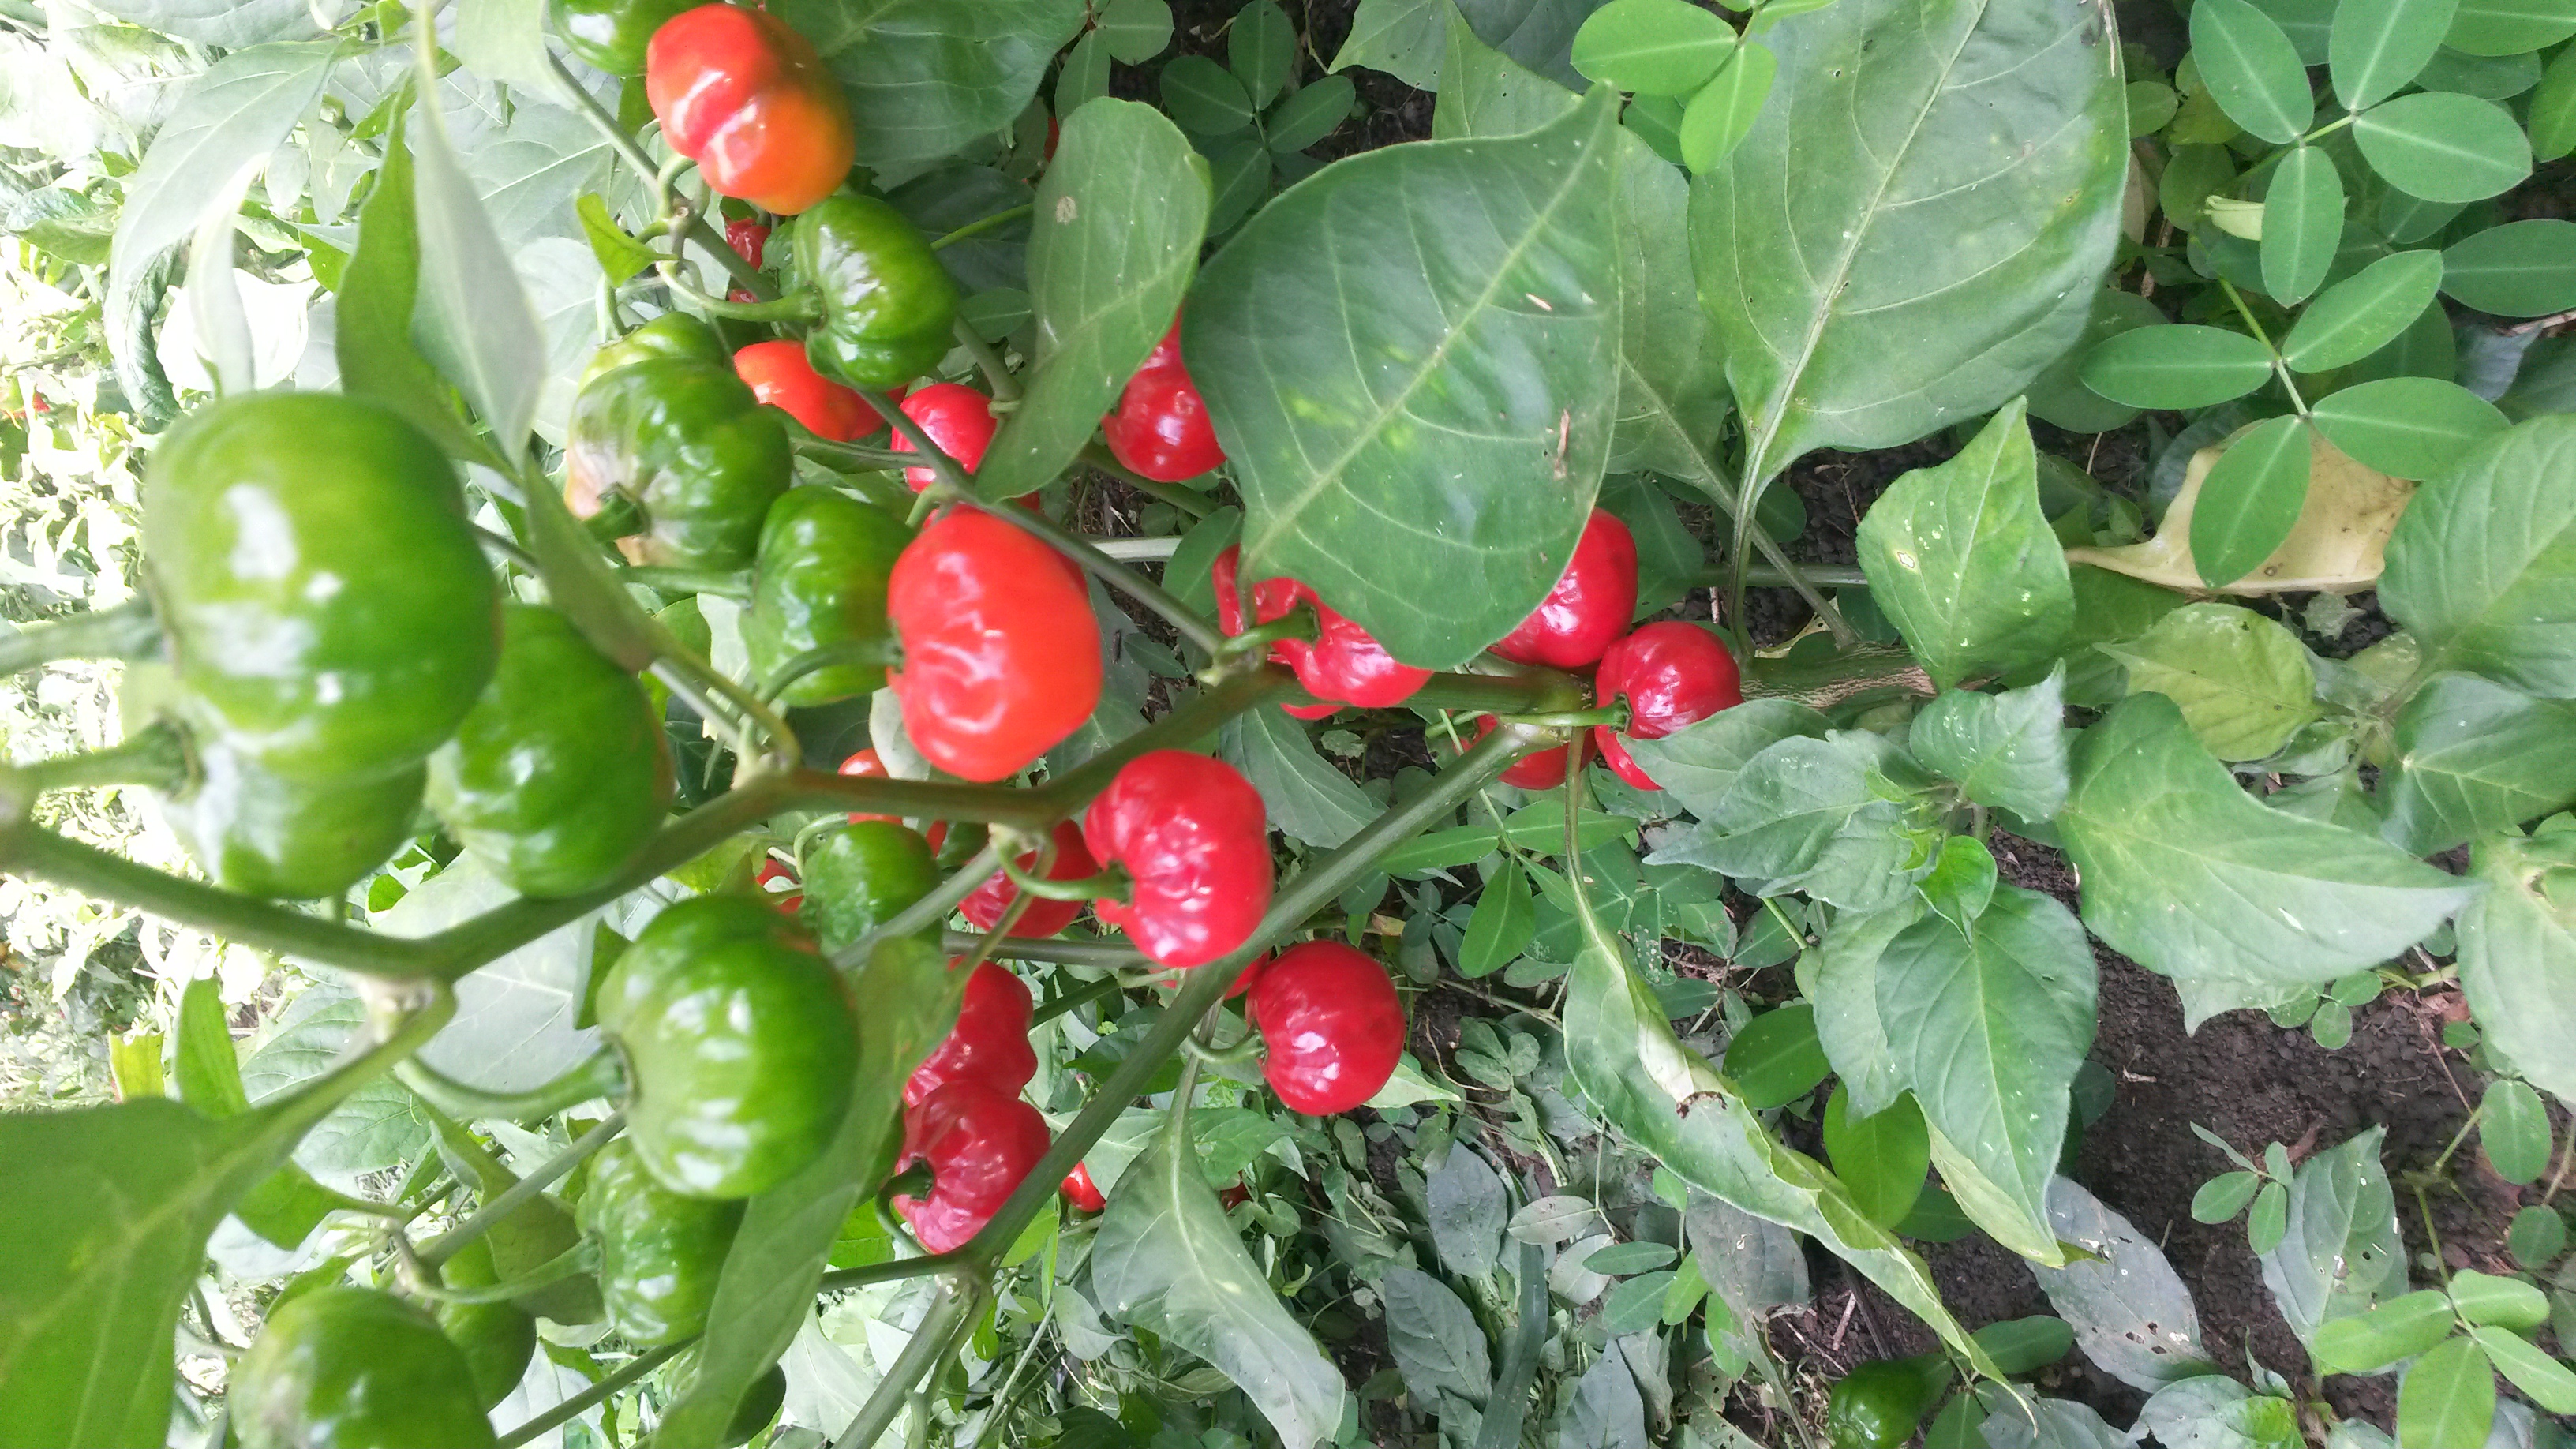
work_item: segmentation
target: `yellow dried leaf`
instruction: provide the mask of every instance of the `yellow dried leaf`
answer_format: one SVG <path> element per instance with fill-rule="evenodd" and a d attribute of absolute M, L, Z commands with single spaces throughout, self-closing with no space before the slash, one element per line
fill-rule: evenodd
<path fill-rule="evenodd" d="M 2087 563 L 2180 591 L 2248 595 L 2325 590 L 2345 593 L 2374 583 L 2381 571 L 2386 543 L 2416 485 L 2360 465 L 2311 429 L 2311 477 L 2304 506 L 2286 541 L 2246 577 L 2213 591 L 2204 587 L 2189 547 L 2191 513 L 2203 482 L 2222 453 L 2245 433 L 2241 432 L 2194 455 L 2182 487 L 2153 538 L 2137 544 L 2110 548 L 2079 547 L 2066 550 L 2068 561 Z"/>

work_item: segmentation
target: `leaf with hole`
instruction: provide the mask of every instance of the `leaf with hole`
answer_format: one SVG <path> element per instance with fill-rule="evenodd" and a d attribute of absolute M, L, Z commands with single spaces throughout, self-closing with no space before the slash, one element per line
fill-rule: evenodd
<path fill-rule="evenodd" d="M 2089 1257 L 2071 1256 L 2063 1268 L 2033 1267 L 2045 1297 L 2074 1330 L 2077 1347 L 2104 1372 L 2141 1391 L 2154 1392 L 2160 1385 L 2209 1371 L 2191 1295 L 2155 1243 L 2073 1181 L 2060 1177 L 2049 1187 L 2049 1222 L 2057 1238 L 2085 1250 Z"/>
<path fill-rule="evenodd" d="M 2403 1289 L 2404 1260 L 2393 1193 L 2379 1156 L 2385 1130 L 2374 1127 L 2313 1156 L 2299 1166 L 2290 1183 L 2282 1239 L 2259 1259 L 2263 1280 L 2281 1314 L 2303 1343 L 2312 1343 L 2320 1324 L 2369 1309 L 2392 1288 Z"/>

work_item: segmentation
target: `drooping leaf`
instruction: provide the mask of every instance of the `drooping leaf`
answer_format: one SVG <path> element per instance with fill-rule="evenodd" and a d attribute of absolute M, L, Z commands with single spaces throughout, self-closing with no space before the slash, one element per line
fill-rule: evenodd
<path fill-rule="evenodd" d="M 2548 416 L 2526 421 L 2469 449 L 2456 465 L 2425 485 L 2388 540 L 2388 565 L 2380 595 L 2384 609 L 2413 633 L 2424 648 L 2424 668 L 2473 671 L 2547 698 L 2576 698 L 2576 417 Z"/>
<path fill-rule="evenodd" d="M 2311 1343 L 2319 1327 L 2329 1320 L 2368 1310 L 2392 1288 L 2403 1288 L 2403 1256 L 2392 1189 L 2378 1157 L 2385 1130 L 2375 1126 L 2301 1163 L 2289 1187 L 2283 1238 L 2259 1257 L 2263 1280 L 2283 1318 L 2304 1343 Z"/>
<path fill-rule="evenodd" d="M 2412 853 L 2425 855 L 2460 844 L 2475 835 L 2502 832 L 2576 801 L 2576 703 L 2537 699 L 2474 675 L 2443 674 L 2426 681 L 2407 702 L 2396 723 L 2394 770 L 2383 777 L 2382 795 L 2388 813 L 2387 838 Z"/>
<path fill-rule="evenodd" d="M 2305 647 L 2285 625 L 2233 604 L 2207 602 L 2185 606 L 2163 616 L 2143 636 L 2126 644 L 2099 646 L 2127 667 L 2130 691 L 2159 693 L 2174 701 L 2198 742 L 2222 760 L 2260 760 L 2280 750 L 2300 727 L 2318 717 L 2315 668 Z"/>
<path fill-rule="evenodd" d="M 2568 1103 L 2576 1105 L 2576 851 L 2567 832 L 2548 832 L 2527 841 L 2500 837 L 2480 842 L 2472 856 L 2473 872 L 2490 887 L 2462 913 L 2457 926 L 2460 980 L 2488 1050 L 2511 1062 L 2520 1076 Z"/>
<path fill-rule="evenodd" d="M 2069 778 L 2061 664 L 2037 685 L 1990 694 L 1959 690 L 1946 691 L 1917 713 L 1909 735 L 1909 745 L 1919 762 L 1958 783 L 1968 798 L 1987 807 L 2008 810 L 2027 823 L 2050 820 L 2066 802 Z"/>
<path fill-rule="evenodd" d="M 2152 1392 L 2161 1385 L 2209 1371 L 2191 1295 L 2155 1243 L 2073 1181 L 2059 1177 L 2048 1191 L 2049 1220 L 2057 1237 L 2095 1256 L 2072 1259 L 2060 1268 L 2034 1267 L 2033 1271 L 2050 1302 L 2075 1330 L 2077 1347 L 2101 1369 L 2133 1387 Z"/>
<path fill-rule="evenodd" d="M 413 333 L 428 361 L 465 397 L 504 459 L 516 463 L 528 440 L 546 373 L 545 348 L 530 304 L 474 184 L 463 169 L 436 104 L 417 105 L 408 132 L 413 143 L 415 216 L 420 248 L 419 291 Z M 424 85 L 435 84 L 426 74 L 430 62 L 423 58 Z"/>
<path fill-rule="evenodd" d="M 1006 129 L 1034 95 L 1056 53 L 1071 41 L 1086 19 L 1084 0 L 780 0 L 774 11 L 815 45 L 847 95 L 860 141 L 860 163 L 881 169 L 934 160 L 985 134 Z"/>

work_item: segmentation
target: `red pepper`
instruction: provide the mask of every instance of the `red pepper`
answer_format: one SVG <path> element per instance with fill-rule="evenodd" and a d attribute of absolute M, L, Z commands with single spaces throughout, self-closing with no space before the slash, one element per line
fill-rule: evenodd
<path fill-rule="evenodd" d="M 1103 420 L 1103 436 L 1116 461 L 1142 477 L 1161 482 L 1178 482 L 1207 472 L 1226 460 L 1203 401 L 1181 359 L 1178 319 L 1124 388 L 1117 408 Z"/>
<path fill-rule="evenodd" d="M 755 886 L 781 912 L 792 914 L 800 912 L 803 899 L 801 891 L 794 890 L 798 883 L 793 871 L 775 859 L 765 860 L 755 876 Z M 784 882 L 783 888 L 773 888 Z"/>
<path fill-rule="evenodd" d="M 1087 1213 L 1098 1213 L 1104 1211 L 1107 1204 L 1105 1196 L 1095 1183 L 1085 1164 L 1078 1164 L 1061 1182 L 1060 1190 L 1069 1203 L 1077 1210 Z"/>
<path fill-rule="evenodd" d="M 975 1081 L 954 1081 L 907 1110 L 901 1170 L 926 1161 L 933 1177 L 927 1198 L 896 1194 L 893 1203 L 925 1250 L 936 1254 L 962 1246 L 994 1216 L 1049 1148 L 1052 1139 L 1040 1112 L 1011 1094 Z"/>
<path fill-rule="evenodd" d="M 878 752 L 871 747 L 852 754 L 838 766 L 837 773 L 849 777 L 891 779 L 890 773 Z M 886 815 L 852 812 L 847 816 L 851 823 L 878 822 L 901 823 L 901 817 Z"/>
<path fill-rule="evenodd" d="M 1043 878 L 1050 880 L 1074 880 L 1098 874 L 1099 868 L 1074 821 L 1063 821 L 1055 827 L 1051 835 L 1056 848 L 1054 859 Z M 1021 891 L 999 870 L 967 896 L 958 909 L 976 928 L 990 932 Z M 1082 902 L 1035 898 L 1007 934 L 1031 939 L 1053 936 L 1069 926 L 1084 908 Z M 1015 864 L 1026 873 L 1036 871 L 1039 855 L 1034 851 L 1016 858 Z M 934 850 L 941 841 L 933 839 Z"/>
<path fill-rule="evenodd" d="M 1264 805 L 1257 791 L 1234 767 L 1210 757 L 1179 750 L 1157 750 L 1129 762 L 1086 810 L 1082 833 L 1097 861 L 1124 868 L 1133 885 L 1128 901 L 1095 901 L 1094 911 L 1104 924 L 1124 929 L 1145 957 L 1167 967 L 1194 967 L 1228 954 L 1252 936 L 1269 904 L 1274 881 Z"/>
<path fill-rule="evenodd" d="M 1502 783 L 1526 790 L 1537 791 L 1550 789 L 1563 784 L 1576 746 L 1570 745 L 1536 752 L 1523 758 L 1500 773 Z M 1470 743 L 1481 740 L 1496 727 L 1497 721 L 1493 715 L 1480 715 L 1475 722 Z"/>
<path fill-rule="evenodd" d="M 1312 604 L 1320 625 L 1315 640 L 1281 640 L 1272 644 L 1269 658 L 1292 669 L 1302 686 L 1324 704 L 1286 707 L 1289 714 L 1302 719 L 1322 718 L 1345 703 L 1367 708 L 1391 707 L 1413 696 L 1429 678 L 1431 671 L 1400 664 L 1366 631 L 1325 604 L 1310 587 L 1290 578 L 1260 581 L 1252 587 L 1253 623 L 1265 624 L 1287 616 L 1301 603 Z M 1211 570 L 1221 626 L 1230 634 L 1241 634 L 1246 626 L 1238 579 L 1240 548 L 1231 545 L 1217 556 Z"/>
<path fill-rule="evenodd" d="M 914 1070 L 903 1091 L 906 1105 L 917 1105 L 939 1087 L 950 1082 L 967 1081 L 1015 1094 L 1035 1076 L 1036 1058 L 1028 1040 L 1034 1003 L 1026 986 L 1006 968 L 987 962 L 979 964 L 967 982 L 957 1021 L 939 1047 Z"/>
<path fill-rule="evenodd" d="M 1308 1115 L 1331 1115 L 1363 1104 L 1387 1083 L 1399 1061 L 1406 1029 L 1402 1006 L 1381 964 L 1339 941 L 1316 940 L 1284 950 L 1254 981 L 1246 1013 L 1264 1038 L 1264 1076 L 1285 1106 Z"/>
<path fill-rule="evenodd" d="M 755 270 L 762 266 L 766 243 L 772 229 L 765 224 L 747 219 L 736 219 L 726 222 L 724 234 L 730 247 Z M 727 300 L 740 303 L 752 303 L 757 299 L 748 288 L 737 285 L 728 290 Z"/>
<path fill-rule="evenodd" d="M 1605 510 L 1594 508 L 1565 571 L 1535 611 L 1491 649 L 1494 654 L 1515 662 L 1571 670 L 1593 665 L 1627 628 L 1635 611 L 1638 589 L 1638 560 L 1633 534 L 1623 522 Z"/>
<path fill-rule="evenodd" d="M 1091 718 L 1104 682 L 1101 644 L 1081 573 L 1054 550 L 1017 527 L 978 509 L 959 507 L 933 520 L 901 554 L 889 576 L 887 615 L 902 645 L 903 665 L 888 672 L 912 742 L 933 765 L 969 781 L 988 782 L 1006 778 L 1032 762 Z"/>
<path fill-rule="evenodd" d="M 990 408 L 990 399 L 967 386 L 944 382 L 927 385 L 903 398 L 901 411 L 917 423 L 932 442 L 970 474 L 976 471 L 999 425 Z M 924 465 L 905 468 L 904 480 L 916 494 L 939 480 L 936 467 Z M 896 429 L 889 445 L 896 452 L 916 452 L 909 438 Z"/>
<path fill-rule="evenodd" d="M 776 406 L 819 437 L 846 443 L 867 435 L 881 425 L 875 413 L 855 391 L 824 378 L 811 367 L 803 342 L 775 340 L 752 344 L 737 351 L 734 360 L 736 372 L 760 402 Z"/>
<path fill-rule="evenodd" d="M 855 158 L 854 130 L 844 93 L 811 44 L 789 26 L 764 11 L 715 2 L 681 13 L 655 30 L 646 51 L 646 95 L 671 149 L 697 162 L 700 174 L 714 190 L 783 216 L 802 213 L 841 186 Z"/>
<path fill-rule="evenodd" d="M 1596 678 L 1596 698 L 1603 703 L 1625 696 L 1631 709 L 1628 738 L 1655 739 L 1743 702 L 1738 665 L 1724 644 L 1708 630 L 1687 622 L 1667 621 L 1644 625 L 1613 644 L 1603 656 Z M 1626 751 L 1618 732 L 1603 724 L 1594 728 L 1594 739 L 1611 769 L 1631 785 L 1646 790 L 1660 789 Z"/>

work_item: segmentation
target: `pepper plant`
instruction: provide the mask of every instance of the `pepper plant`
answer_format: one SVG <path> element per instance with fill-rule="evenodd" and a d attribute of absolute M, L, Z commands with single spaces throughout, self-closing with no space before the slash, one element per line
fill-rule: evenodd
<path fill-rule="evenodd" d="M 318 978 L 245 1062 L 215 977 L 174 984 L 164 1032 L 116 1053 L 117 1103 L 0 1117 L 0 1445 L 880 1441 L 1370 1443 L 1383 1375 L 1354 1386 L 1322 1343 L 1381 1313 L 1409 1421 L 1460 1443 L 1629 1442 L 1782 1372 L 1761 1329 L 1810 1239 L 1920 1322 L 1934 1348 L 1847 1377 L 1816 1416 L 1837 1443 L 2108 1443 L 2095 1410 L 2015 1383 L 2075 1348 L 2150 1398 L 2146 1429 L 2370 1441 L 2311 1387 L 2217 1374 L 2188 1317 L 2143 1318 L 2171 1267 L 2062 1169 L 2085 1123 L 2099 944 L 2175 982 L 2188 1017 L 2259 1007 L 2333 1038 L 2380 988 L 2455 979 L 2473 1018 L 2504 1168 L 2537 1185 L 2576 1069 L 2576 440 L 2565 350 L 2528 323 L 2576 306 L 2576 227 L 2499 203 L 2576 141 L 2575 16 L 2479 0 L 2195 0 L 2170 68 L 2076 0 L 1782 0 L 1724 13 L 1679 0 L 1367 1 L 1329 64 L 1269 0 L 1160 72 L 1163 109 L 1110 96 L 1108 64 L 1158 56 L 1172 17 L 1150 2 L 256 4 L 121 3 L 116 26 L 0 10 L 66 89 L 107 37 L 191 75 L 174 103 L 120 118 L 135 146 L 20 186 L 24 247 L 94 304 L 109 371 L 87 398 L 139 434 L 137 597 L 0 639 L 11 670 L 122 660 L 121 738 L 0 772 L 0 867 Z M 2258 1246 L 2316 1372 L 2407 1370 L 2394 1428 L 2403 1449 L 2485 1444 L 2491 1427 L 2576 1409 L 2554 1209 L 2515 1231 L 2523 1278 L 2464 1271 L 2398 1297 L 2380 1195 L 2370 1134 L 2298 1167 L 2280 1150 L 2206 1195 L 2214 1217 L 2255 1202 Z M 1804 458 L 1932 441 L 1949 456 L 1901 475 L 1859 520 L 1852 569 L 1794 562 L 1784 481 Z M 1968 1328 L 1944 1302 L 1920 1247 L 1975 1232 L 2029 1261 L 2062 1318 Z M 1437 91 L 1429 140 L 1322 159 L 1360 67 Z M 1444 987 L 1496 1005 L 1454 1055 L 1499 1106 L 1471 1112 L 1408 1045 L 1408 1009 Z M 98 790 L 143 795 L 188 858 L 171 871 L 53 827 Z M 2157 450 L 2142 498 L 2041 451 L 2033 417 L 2077 433 L 2136 425 Z M 1384 1232 L 1370 1149 L 1397 1145 L 1423 1188 L 1429 1245 Z M 2393 632 L 2348 659 L 2315 649 L 2350 593 L 2371 588 Z M 1668 939 L 1783 978 L 1752 994 L 1677 977 Z M 2074 901 L 2006 878 L 2005 841 L 2064 852 Z M 1784 588 L 1811 625 L 1760 637 L 1754 588 Z M 1570 1119 L 1621 1222 L 1571 1193 Z M 1361 783 L 1334 765 L 1378 743 L 1427 759 Z M 1050 1343 L 1127 1381 L 1032 1370 Z"/>

